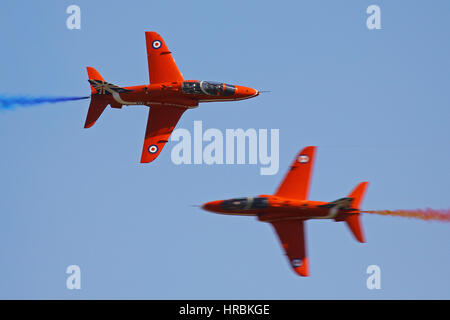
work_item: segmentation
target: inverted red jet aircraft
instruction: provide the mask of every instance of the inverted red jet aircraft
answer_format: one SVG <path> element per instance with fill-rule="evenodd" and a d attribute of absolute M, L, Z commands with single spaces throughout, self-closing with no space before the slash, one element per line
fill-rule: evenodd
<path fill-rule="evenodd" d="M 150 107 L 143 149 L 140 163 L 148 163 L 157 158 L 183 113 L 188 109 L 197 107 L 200 102 L 229 101 L 248 99 L 259 95 L 259 91 L 251 88 L 209 81 L 184 80 L 169 50 L 161 36 L 155 32 L 145 32 L 146 40 L 150 84 L 130 87 L 119 87 L 105 81 L 101 75 L 93 67 L 87 67 L 88 76 L 91 87 L 91 101 L 84 128 L 92 127 L 105 109 L 109 105 L 113 108 L 120 108 L 124 105 L 146 105 Z"/>
<path fill-rule="evenodd" d="M 346 197 L 330 202 L 308 201 L 308 195 L 315 155 L 316 147 L 310 145 L 298 153 L 283 181 L 274 195 L 260 195 L 256 197 L 250 197 L 208 202 L 201 207 L 204 209 L 216 213 L 231 215 L 252 216 L 257 216 L 259 221 L 271 223 L 277 234 L 293 269 L 300 276 L 309 276 L 308 259 L 305 246 L 305 221 L 309 219 L 333 219 L 337 221 L 345 221 L 358 242 L 365 242 L 360 220 L 360 205 L 369 182 L 362 182 Z"/>

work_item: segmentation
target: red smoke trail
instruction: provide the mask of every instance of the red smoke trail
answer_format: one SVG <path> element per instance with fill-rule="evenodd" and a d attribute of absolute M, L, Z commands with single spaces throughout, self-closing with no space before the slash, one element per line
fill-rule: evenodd
<path fill-rule="evenodd" d="M 443 209 L 437 210 L 429 208 L 424 209 L 408 210 L 365 210 L 360 212 L 373 214 L 394 216 L 414 218 L 425 220 L 429 220 L 445 222 L 450 222 L 450 209 Z"/>

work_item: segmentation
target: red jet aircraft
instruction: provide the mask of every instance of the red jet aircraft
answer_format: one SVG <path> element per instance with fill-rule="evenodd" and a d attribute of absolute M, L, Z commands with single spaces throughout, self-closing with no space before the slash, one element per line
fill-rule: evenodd
<path fill-rule="evenodd" d="M 305 221 L 309 219 L 333 219 L 337 221 L 345 221 L 358 242 L 365 242 L 360 220 L 360 205 L 369 182 L 362 182 L 346 197 L 330 202 L 308 201 L 308 194 L 316 148 L 310 145 L 298 153 L 283 181 L 274 195 L 260 195 L 256 197 L 250 197 L 208 202 L 202 206 L 203 209 L 216 213 L 231 215 L 252 216 L 257 216 L 259 221 L 271 223 L 277 234 L 293 269 L 300 276 L 309 276 L 308 259 L 305 246 Z"/>
<path fill-rule="evenodd" d="M 209 81 L 185 80 L 177 67 L 171 53 L 160 35 L 155 32 L 145 32 L 146 39 L 150 84 L 130 87 L 119 87 L 105 81 L 101 75 L 93 67 L 87 67 L 88 76 L 91 87 L 91 101 L 84 128 L 92 127 L 105 109 L 109 105 L 113 108 L 120 108 L 124 105 L 146 105 L 150 107 L 143 149 L 140 163 L 148 163 L 157 158 L 183 113 L 188 109 L 197 107 L 200 102 L 231 101 L 248 99 L 259 95 L 259 91 L 252 88 Z"/>

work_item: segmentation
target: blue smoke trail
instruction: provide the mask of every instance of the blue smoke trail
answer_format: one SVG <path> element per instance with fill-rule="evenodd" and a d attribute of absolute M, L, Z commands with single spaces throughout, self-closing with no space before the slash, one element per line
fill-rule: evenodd
<path fill-rule="evenodd" d="M 74 101 L 78 100 L 87 99 L 91 96 L 77 97 L 40 97 L 18 96 L 12 96 L 0 95 L 0 109 L 13 109 L 18 106 L 26 107 L 31 106 L 47 103 L 55 103 L 69 101 Z"/>

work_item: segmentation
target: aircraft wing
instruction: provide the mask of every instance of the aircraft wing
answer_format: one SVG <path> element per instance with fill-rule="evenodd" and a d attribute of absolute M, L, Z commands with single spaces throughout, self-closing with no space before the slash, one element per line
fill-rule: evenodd
<path fill-rule="evenodd" d="M 146 163 L 151 162 L 156 159 L 168 140 L 179 119 L 186 109 L 181 107 L 175 107 L 163 106 L 165 107 L 151 105 L 150 107 L 143 148 L 141 159 L 141 163 Z"/>
<path fill-rule="evenodd" d="M 183 81 L 183 77 L 178 68 L 173 58 L 162 37 L 157 32 L 146 32 L 146 41 L 148 61 L 149 75 L 151 84 L 157 83 L 168 82 Z"/>
<path fill-rule="evenodd" d="M 304 224 L 304 220 L 298 219 L 291 219 L 287 220 L 270 221 L 275 230 L 280 240 L 282 246 L 289 260 L 291 266 L 298 275 L 303 276 L 309 276 L 308 260 L 306 254 Z"/>
<path fill-rule="evenodd" d="M 299 152 L 296 157 L 279 187 L 274 195 L 290 199 L 305 200 L 308 198 L 309 189 L 315 155 L 316 147 L 312 146 L 308 146 Z"/>

